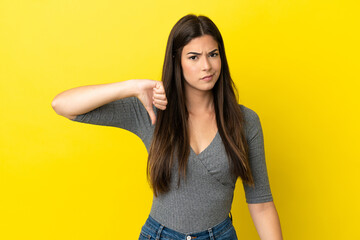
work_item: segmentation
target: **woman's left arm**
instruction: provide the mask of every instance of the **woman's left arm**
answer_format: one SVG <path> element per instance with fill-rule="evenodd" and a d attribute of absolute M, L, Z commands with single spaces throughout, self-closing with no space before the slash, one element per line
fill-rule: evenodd
<path fill-rule="evenodd" d="M 279 217 L 273 201 L 268 202 L 251 204 L 248 204 L 249 211 L 257 231 L 261 240 L 283 240 L 282 235 Z"/>

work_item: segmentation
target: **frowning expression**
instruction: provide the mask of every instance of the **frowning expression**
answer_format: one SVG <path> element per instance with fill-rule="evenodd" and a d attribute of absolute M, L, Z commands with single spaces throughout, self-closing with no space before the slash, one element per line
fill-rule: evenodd
<path fill-rule="evenodd" d="M 185 77 L 185 91 L 207 91 L 211 90 L 217 81 L 219 77 L 221 70 L 221 60 L 217 43 L 213 37 L 209 35 L 203 35 L 203 36 L 192 39 L 188 44 L 184 46 L 181 56 L 181 63 L 184 79 Z"/>

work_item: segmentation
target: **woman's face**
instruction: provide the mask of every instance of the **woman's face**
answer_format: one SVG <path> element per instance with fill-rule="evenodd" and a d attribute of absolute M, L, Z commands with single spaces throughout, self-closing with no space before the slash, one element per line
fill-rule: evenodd
<path fill-rule="evenodd" d="M 218 45 L 212 36 L 208 35 L 203 35 L 203 36 L 192 39 L 188 44 L 184 46 L 181 56 L 181 63 L 184 79 L 185 77 L 185 91 L 189 93 L 189 91 L 207 91 L 211 90 L 217 81 L 219 77 L 221 70 L 221 59 L 219 54 Z M 212 76 L 208 78 L 203 78 L 207 76 Z"/>

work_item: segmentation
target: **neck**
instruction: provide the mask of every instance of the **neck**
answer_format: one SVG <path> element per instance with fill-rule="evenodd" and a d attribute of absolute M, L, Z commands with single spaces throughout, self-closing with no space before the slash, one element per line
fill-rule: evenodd
<path fill-rule="evenodd" d="M 186 104 L 188 112 L 192 115 L 196 115 L 205 113 L 209 113 L 214 112 L 214 107 L 213 94 L 211 90 L 207 91 L 186 91 Z"/>

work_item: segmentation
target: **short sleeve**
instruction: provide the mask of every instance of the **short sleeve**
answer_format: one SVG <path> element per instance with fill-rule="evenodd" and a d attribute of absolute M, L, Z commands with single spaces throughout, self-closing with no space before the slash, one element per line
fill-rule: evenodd
<path fill-rule="evenodd" d="M 97 125 L 109 126 L 121 128 L 129 131 L 135 134 L 143 139 L 151 127 L 151 120 L 149 115 L 147 111 L 143 105 L 137 97 L 128 97 L 111 102 L 86 113 L 76 116 L 76 118 L 70 120 L 74 121 Z M 154 111 L 156 115 L 156 109 L 154 106 Z"/>
<path fill-rule="evenodd" d="M 243 186 L 247 203 L 260 203 L 273 201 L 273 199 L 269 182 L 265 157 L 264 142 L 263 133 L 261 123 L 259 117 L 256 112 L 242 105 L 241 105 L 244 113 L 245 119 L 245 132 L 249 149 L 249 153 L 248 158 L 254 181 L 254 187 L 248 185 L 243 182 Z"/>

